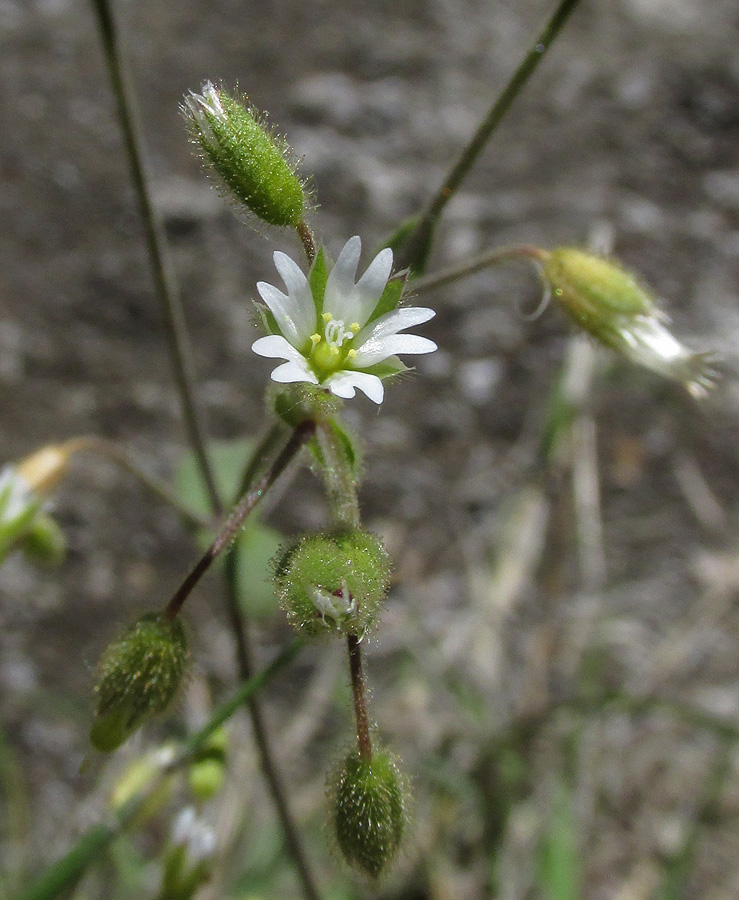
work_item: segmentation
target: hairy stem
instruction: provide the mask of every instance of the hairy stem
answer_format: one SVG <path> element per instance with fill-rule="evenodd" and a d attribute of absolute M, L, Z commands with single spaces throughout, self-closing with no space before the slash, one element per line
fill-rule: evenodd
<path fill-rule="evenodd" d="M 527 259 L 537 262 L 541 262 L 547 257 L 547 251 L 531 245 L 512 245 L 485 252 L 470 258 L 457 265 L 451 266 L 429 275 L 410 281 L 409 290 L 416 294 L 435 289 L 470 276 L 489 267 L 520 259 Z"/>
<path fill-rule="evenodd" d="M 350 670 L 356 725 L 358 748 L 360 757 L 368 761 L 372 759 L 372 748 L 365 694 L 365 684 L 361 653 L 361 641 L 356 635 L 348 635 L 347 639 Z"/>
<path fill-rule="evenodd" d="M 417 272 L 423 272 L 430 249 L 434 233 L 446 205 L 455 193 L 502 120 L 544 57 L 548 49 L 577 5 L 580 0 L 560 0 L 556 10 L 532 45 L 509 81 L 487 114 L 416 225 L 398 255 L 397 264 L 402 268 L 408 267 Z"/>
<path fill-rule="evenodd" d="M 249 515 L 263 498 L 265 494 L 289 465 L 314 431 L 314 422 L 306 421 L 297 426 L 282 451 L 255 484 L 242 498 L 226 521 L 213 542 L 187 576 L 173 596 L 165 610 L 166 618 L 174 619 L 193 589 L 220 553 L 229 548 Z"/>
<path fill-rule="evenodd" d="M 330 421 L 324 420 L 316 423 L 316 435 L 323 461 L 323 473 L 332 514 L 337 527 L 341 530 L 355 531 L 360 528 L 360 513 L 355 478 L 342 447 Z"/>
<path fill-rule="evenodd" d="M 301 219 L 298 223 L 296 227 L 297 232 L 302 242 L 309 266 L 313 263 L 316 255 L 316 250 L 314 237 L 312 232 L 306 222 Z"/>
<path fill-rule="evenodd" d="M 320 900 L 320 896 L 289 806 L 285 789 L 265 723 L 261 704 L 257 696 L 253 695 L 247 702 L 255 742 L 259 754 L 261 768 L 281 824 L 287 848 L 296 870 L 306 900 Z M 241 605 L 238 591 L 237 552 L 233 547 L 226 557 L 225 574 L 227 597 L 227 606 L 233 632 L 237 637 L 237 655 L 240 675 L 245 681 L 250 679 L 254 668 L 252 652 L 246 618 Z M 262 460 L 269 454 L 284 430 L 278 423 L 269 431 L 258 449 L 253 455 L 243 475 L 239 493 L 246 494 L 257 477 Z"/>
<path fill-rule="evenodd" d="M 153 276 L 156 294 L 163 314 L 171 361 L 189 441 L 198 461 L 214 511 L 218 514 L 222 509 L 211 465 L 207 454 L 201 414 L 194 391 L 195 371 L 177 282 L 159 216 L 152 202 L 142 151 L 143 146 L 133 92 L 130 88 L 128 75 L 119 47 L 117 32 L 109 0 L 92 0 L 97 16 L 105 59 L 117 108 L 117 113 L 134 186 L 144 227 L 146 244 Z"/>

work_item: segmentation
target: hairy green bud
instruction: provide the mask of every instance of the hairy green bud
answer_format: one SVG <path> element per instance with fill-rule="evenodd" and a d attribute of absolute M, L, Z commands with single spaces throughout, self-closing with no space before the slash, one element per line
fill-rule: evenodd
<path fill-rule="evenodd" d="M 333 631 L 343 634 L 363 635 L 377 623 L 381 605 L 388 588 L 390 568 L 389 558 L 381 540 L 373 534 L 359 531 L 334 535 L 305 535 L 281 554 L 275 565 L 276 592 L 291 624 L 304 635 L 317 636 Z"/>
<path fill-rule="evenodd" d="M 407 822 L 406 801 L 407 788 L 396 763 L 390 754 L 381 749 L 375 751 L 370 759 L 361 757 L 358 751 L 351 752 L 330 778 L 328 791 L 331 804 L 335 837 L 345 860 L 351 865 L 376 879 L 397 856 Z"/>
<path fill-rule="evenodd" d="M 575 324 L 609 347 L 625 356 L 633 362 L 679 382 L 694 396 L 701 397 L 712 387 L 717 373 L 711 368 L 711 354 L 692 352 L 678 341 L 667 328 L 668 317 L 658 306 L 651 293 L 632 275 L 616 263 L 576 249 L 564 247 L 541 256 L 542 275 L 552 288 L 554 298 Z"/>
<path fill-rule="evenodd" d="M 307 203 L 302 182 L 297 177 L 287 144 L 271 133 L 257 113 L 238 98 L 208 82 L 202 86 L 202 94 L 190 93 L 185 99 L 182 109 L 190 124 L 193 135 L 205 158 L 230 191 L 258 217 L 269 224 L 279 226 L 295 226 L 302 220 Z"/>
<path fill-rule="evenodd" d="M 178 619 L 171 621 L 159 614 L 148 614 L 140 619 L 106 648 L 98 665 L 98 679 L 95 689 L 98 695 L 98 704 L 90 735 L 93 746 L 103 752 L 113 751 L 119 746 L 150 717 L 164 711 L 176 696 L 185 671 L 189 654 L 183 626 Z"/>

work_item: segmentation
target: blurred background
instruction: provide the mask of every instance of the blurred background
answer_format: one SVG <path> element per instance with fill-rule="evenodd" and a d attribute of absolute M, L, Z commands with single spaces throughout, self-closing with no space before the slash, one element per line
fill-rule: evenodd
<path fill-rule="evenodd" d="M 381 887 L 357 884 L 328 852 L 321 831 L 325 772 L 351 738 L 345 652 L 331 643 L 307 651 L 264 695 L 268 721 L 310 856 L 326 897 L 727 899 L 739 896 L 739 627 L 738 460 L 739 260 L 739 12 L 733 0 L 585 0 L 452 203 L 439 233 L 429 271 L 502 243 L 581 244 L 614 253 L 655 288 L 685 342 L 721 355 L 726 377 L 708 401 L 696 405 L 676 387 L 577 341 L 555 308 L 528 322 L 541 290 L 526 266 L 494 270 L 422 297 L 438 314 L 424 330 L 441 348 L 389 392 L 381 411 L 361 398 L 348 406 L 345 418 L 366 437 L 364 517 L 385 538 L 396 567 L 383 627 L 367 648 L 372 717 L 414 781 L 415 824 L 398 871 Z M 316 189 L 311 225 L 334 254 L 353 233 L 363 237 L 366 254 L 427 200 L 554 7 L 543 0 L 313 0 L 119 1 L 114 7 L 138 102 L 154 196 L 174 254 L 211 437 L 227 443 L 260 433 L 270 363 L 251 354 L 255 282 L 274 280 L 273 249 L 302 254 L 293 236 L 245 225 L 213 190 L 191 151 L 178 103 L 207 78 L 240 87 L 290 141 Z M 77 434 L 98 434 L 128 448 L 147 470 L 171 480 L 182 467 L 186 445 L 134 197 L 92 10 L 86 0 L 1 0 L 0 287 L 0 430 L 5 461 Z M 235 662 L 216 575 L 205 580 L 187 607 L 196 670 L 178 715 L 146 729 L 110 761 L 86 760 L 94 660 L 119 627 L 167 600 L 198 552 L 174 513 L 108 462 L 87 455 L 76 462 L 53 504 L 70 546 L 65 564 L 44 572 L 15 555 L 0 570 L 0 861 L 10 885 L 66 851 L 74 837 L 105 814 L 108 793 L 126 764 L 186 723 L 195 726 L 234 683 Z M 232 722 L 228 791 L 208 810 L 226 859 L 202 897 L 299 897 L 242 715 Z M 126 838 L 78 890 L 77 898 L 154 896 L 163 824 Z M 318 481 L 305 472 L 264 521 L 285 534 L 321 527 L 327 518 Z M 259 661 L 267 662 L 291 636 L 282 615 L 257 586 L 246 591 Z M 551 441 L 555 387 L 565 371 L 572 408 Z"/>

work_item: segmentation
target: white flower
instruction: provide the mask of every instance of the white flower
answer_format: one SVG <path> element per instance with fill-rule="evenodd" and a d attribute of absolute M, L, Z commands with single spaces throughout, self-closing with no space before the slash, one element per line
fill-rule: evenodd
<path fill-rule="evenodd" d="M 420 307 L 392 308 L 386 311 L 379 307 L 385 293 L 393 262 L 392 250 L 386 248 L 377 255 L 360 279 L 354 283 L 361 250 L 361 239 L 356 235 L 346 243 L 328 276 L 322 296 L 315 296 L 305 275 L 294 261 L 279 251 L 274 253 L 275 265 L 287 289 L 287 294 L 266 282 L 258 282 L 257 288 L 272 317 L 264 316 L 270 334 L 257 340 L 251 348 L 260 356 L 286 360 L 271 373 L 272 380 L 281 383 L 305 382 L 322 386 L 341 398 L 352 398 L 357 388 L 378 404 L 383 401 L 384 391 L 381 379 L 405 370 L 397 354 L 422 354 L 434 351 L 437 345 L 425 337 L 399 333 L 429 320 L 435 315 L 433 310 Z M 391 307 L 397 306 L 399 292 Z"/>

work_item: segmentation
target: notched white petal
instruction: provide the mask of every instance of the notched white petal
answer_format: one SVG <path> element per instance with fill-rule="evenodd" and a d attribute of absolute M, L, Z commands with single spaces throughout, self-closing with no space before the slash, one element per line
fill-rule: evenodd
<path fill-rule="evenodd" d="M 309 370 L 307 366 L 293 361 L 289 361 L 277 367 L 271 374 L 271 379 L 276 382 L 281 383 L 288 383 L 307 382 L 313 384 L 319 384 L 317 377 Z"/>
<path fill-rule="evenodd" d="M 347 399 L 354 397 L 356 387 L 360 390 L 371 400 L 379 405 L 384 399 L 384 388 L 380 379 L 376 376 L 368 373 L 360 372 L 341 371 L 331 376 L 326 380 L 325 384 L 335 395 Z"/>

